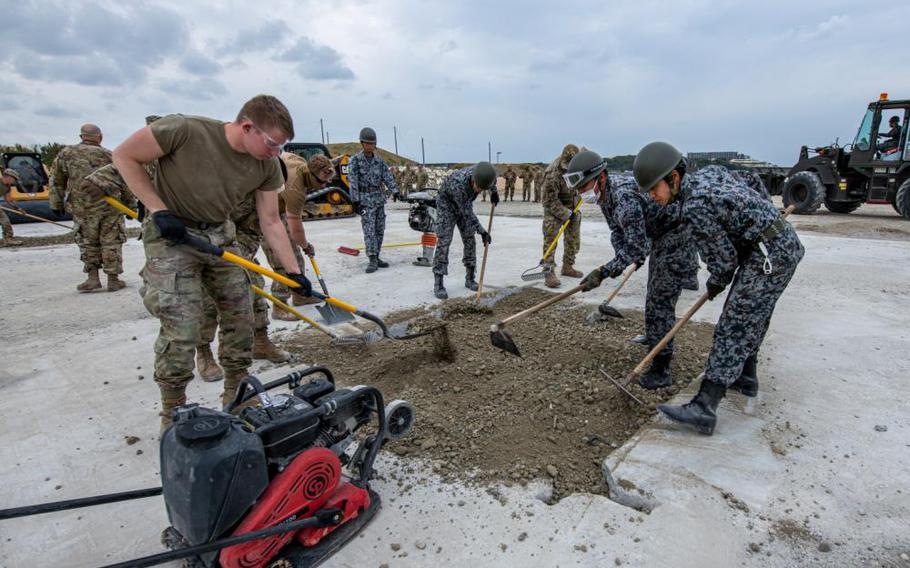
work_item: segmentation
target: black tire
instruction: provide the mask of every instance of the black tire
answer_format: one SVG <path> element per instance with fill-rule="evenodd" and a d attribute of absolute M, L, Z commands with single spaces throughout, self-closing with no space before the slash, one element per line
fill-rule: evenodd
<path fill-rule="evenodd" d="M 843 214 L 848 214 L 859 208 L 864 203 L 861 201 L 850 202 L 836 201 L 830 201 L 825 198 L 825 205 L 828 210 L 834 213 Z"/>
<path fill-rule="evenodd" d="M 894 202 L 892 205 L 903 218 L 910 220 L 910 179 L 903 182 L 897 191 Z"/>
<path fill-rule="evenodd" d="M 790 176 L 784 186 L 782 193 L 784 207 L 795 205 L 795 214 L 811 214 L 817 211 L 825 199 L 826 189 L 820 178 L 815 172 L 803 171 Z"/>

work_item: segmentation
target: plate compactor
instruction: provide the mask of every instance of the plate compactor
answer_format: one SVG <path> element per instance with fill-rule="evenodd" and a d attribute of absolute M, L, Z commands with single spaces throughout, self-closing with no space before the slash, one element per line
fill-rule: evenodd
<path fill-rule="evenodd" d="M 355 536 L 380 509 L 380 497 L 370 487 L 374 461 L 383 443 L 409 435 L 414 421 L 414 407 L 402 400 L 384 406 L 382 394 L 374 387 L 336 388 L 331 372 L 320 366 L 297 371 L 264 385 L 252 375 L 242 380 L 235 399 L 221 411 L 190 404 L 173 409 L 173 424 L 163 433 L 160 444 L 161 488 L 0 511 L 1 519 L 163 494 L 170 524 L 160 536 L 168 552 L 111 565 L 119 567 L 151 566 L 181 559 L 188 568 L 295 568 L 319 565 Z M 286 385 L 289 391 L 275 394 L 269 391 Z"/>

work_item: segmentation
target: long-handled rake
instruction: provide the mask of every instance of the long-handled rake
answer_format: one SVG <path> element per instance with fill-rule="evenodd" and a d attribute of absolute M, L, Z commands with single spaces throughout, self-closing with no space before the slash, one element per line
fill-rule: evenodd
<path fill-rule="evenodd" d="M 535 313 L 551 305 L 561 301 L 583 290 L 583 286 L 579 285 L 552 297 L 538 304 L 511 316 L 492 325 L 490 329 L 490 339 L 493 346 L 510 353 L 516 356 L 521 357 L 520 351 L 512 338 L 505 330 L 505 326 L 518 320 Z"/>
<path fill-rule="evenodd" d="M 2 210 L 29 218 L 34 220 L 51 224 L 61 227 L 68 230 L 72 230 L 74 227 L 69 226 L 35 215 L 29 213 L 23 210 L 19 210 L 2 206 L 0 206 Z"/>
<path fill-rule="evenodd" d="M 330 304 L 326 303 L 325 304 L 316 306 L 316 309 L 327 324 L 331 325 L 349 322 L 354 320 L 354 316 L 347 312 L 341 310 Z M 326 297 L 330 295 L 323 277 L 315 260 L 315 256 L 309 256 L 309 259 L 322 290 Z"/>
<path fill-rule="evenodd" d="M 544 279 L 551 266 L 546 261 L 556 246 L 560 238 L 572 219 L 571 218 L 563 223 L 554 239 L 546 250 L 538 265 L 527 270 L 522 273 L 521 279 L 525 281 L 532 281 Z M 578 212 L 583 202 L 580 198 L 573 211 L 573 214 Z"/>

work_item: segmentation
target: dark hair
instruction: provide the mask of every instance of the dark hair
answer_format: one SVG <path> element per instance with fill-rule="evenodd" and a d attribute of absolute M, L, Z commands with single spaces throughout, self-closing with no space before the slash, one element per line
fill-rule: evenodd
<path fill-rule="evenodd" d="M 687 161 L 685 157 L 683 157 L 674 168 L 662 179 L 665 181 L 672 187 L 672 172 L 676 171 L 681 179 L 686 175 L 687 171 Z"/>

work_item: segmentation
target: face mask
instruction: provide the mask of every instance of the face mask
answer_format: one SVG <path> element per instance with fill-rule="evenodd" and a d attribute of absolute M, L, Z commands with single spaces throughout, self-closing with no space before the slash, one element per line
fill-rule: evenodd
<path fill-rule="evenodd" d="M 593 189 L 581 194 L 581 198 L 585 203 L 594 204 L 597 202 L 598 195 L 596 191 Z"/>

